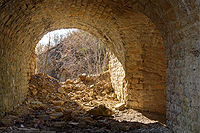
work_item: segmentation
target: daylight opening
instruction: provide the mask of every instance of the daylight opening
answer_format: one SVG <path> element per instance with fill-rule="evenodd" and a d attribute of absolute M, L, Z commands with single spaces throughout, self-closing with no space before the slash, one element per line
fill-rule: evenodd
<path fill-rule="evenodd" d="M 91 127 L 92 131 L 96 130 L 96 126 L 102 128 L 101 123 L 106 124 L 107 120 L 112 126 L 112 130 L 117 132 L 121 130 L 135 130 L 134 126 L 138 125 L 141 129 L 145 123 L 150 127 L 153 122 L 156 126 L 156 122 L 165 123 L 165 97 L 165 59 L 163 49 L 163 42 L 158 31 L 156 30 L 147 29 L 146 34 L 130 31 L 136 35 L 131 37 L 135 44 L 131 43 L 126 43 L 126 52 L 121 46 L 111 50 L 107 43 L 103 42 L 87 32 L 77 29 L 62 29 L 47 33 L 38 43 L 29 65 L 30 72 L 26 74 L 30 77 L 29 82 L 28 92 L 25 103 L 20 106 L 13 112 L 24 118 L 28 118 L 29 120 L 24 122 L 20 126 L 40 128 L 50 127 L 51 126 L 57 131 L 62 127 L 68 131 L 80 131 Z M 32 117 L 29 119 L 30 113 Z M 120 55 L 116 56 L 118 52 Z M 38 121 L 35 122 L 36 117 Z"/>
<path fill-rule="evenodd" d="M 70 131 L 78 131 L 82 128 L 87 129 L 86 125 L 96 131 L 96 125 L 101 124 L 101 121 L 108 121 L 119 127 L 121 131 L 126 124 L 128 130 L 137 123 L 141 127 L 146 124 L 151 127 L 151 123 L 165 123 L 166 105 L 166 87 L 165 74 L 166 70 L 164 50 L 162 37 L 156 28 L 147 18 L 140 16 L 139 18 L 141 26 L 123 34 L 130 37 L 124 39 L 124 47 L 120 41 L 112 41 L 108 36 L 100 35 L 94 32 L 95 37 L 87 32 L 77 29 L 63 29 L 50 32 L 43 37 L 38 43 L 36 47 L 30 55 L 27 74 L 29 85 L 27 90 L 26 101 L 12 113 L 23 115 L 23 118 L 33 115 L 28 122 L 23 122 L 22 126 L 40 128 L 52 126 L 56 131 L 61 127 Z M 38 124 L 34 122 L 35 118 L 44 123 Z M 118 129 L 112 129 L 117 132 Z M 96 123 L 94 126 L 92 123 Z M 72 129 L 68 127 L 73 127 Z"/>
<path fill-rule="evenodd" d="M 103 72 L 108 70 L 109 56 L 109 52 L 104 46 L 102 42 L 92 35 L 86 32 L 76 29 L 61 29 L 63 30 L 58 30 L 47 33 L 49 34 L 44 35 L 40 42 L 38 43 L 36 48 L 37 60 L 37 73 L 44 73 L 49 75 L 60 81 L 64 82 L 68 79 L 77 79 L 79 75 L 83 74 L 90 75 L 99 74 Z"/>

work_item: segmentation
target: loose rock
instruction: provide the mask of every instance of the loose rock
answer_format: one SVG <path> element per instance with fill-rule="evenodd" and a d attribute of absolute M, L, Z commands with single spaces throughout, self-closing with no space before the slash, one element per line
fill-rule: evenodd
<path fill-rule="evenodd" d="M 89 114 L 96 116 L 111 116 L 113 114 L 112 110 L 108 109 L 105 105 L 100 105 L 88 111 Z"/>

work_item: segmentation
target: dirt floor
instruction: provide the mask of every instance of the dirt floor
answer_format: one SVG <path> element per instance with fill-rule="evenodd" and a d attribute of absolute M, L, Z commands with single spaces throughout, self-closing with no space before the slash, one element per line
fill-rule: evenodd
<path fill-rule="evenodd" d="M 43 74 L 39 74 L 32 76 L 29 85 L 29 92 L 25 101 L 11 112 L 7 113 L 7 114 L 4 118 L 0 120 L 0 132 L 7 133 L 11 132 L 12 133 L 68 133 L 170 133 L 169 129 L 166 128 L 164 123 L 166 118 L 162 115 L 148 112 L 141 112 L 131 109 L 126 108 L 124 103 L 120 103 L 117 98 L 111 85 L 109 73 L 106 72 L 100 75 L 88 76 L 84 74 L 80 75 L 78 79 L 74 81 L 68 80 L 65 82 L 61 82 L 49 76 Z"/>

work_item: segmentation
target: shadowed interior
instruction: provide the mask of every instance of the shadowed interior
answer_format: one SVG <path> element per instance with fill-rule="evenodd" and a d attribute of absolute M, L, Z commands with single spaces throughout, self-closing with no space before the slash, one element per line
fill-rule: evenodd
<path fill-rule="evenodd" d="M 48 0 L 32 0 L 28 1 L 18 0 L 0 0 L 0 63 L 0 110 L 2 115 L 11 110 L 23 101 L 26 95 L 28 82 L 30 75 L 35 72 L 31 64 L 34 64 L 34 50 L 37 43 L 45 33 L 56 29 L 67 28 L 77 28 L 88 32 L 94 35 L 104 42 L 114 55 L 110 62 L 111 78 L 119 98 L 132 108 L 142 110 L 162 113 L 167 115 L 167 124 L 173 131 L 180 132 L 187 131 L 194 132 L 199 130 L 200 117 L 199 112 L 200 107 L 199 103 L 200 91 L 198 82 L 200 78 L 199 73 L 199 30 L 199 2 L 196 0 L 187 1 L 161 0 L 157 1 L 151 0 L 121 0 L 117 1 L 111 0 Z"/>

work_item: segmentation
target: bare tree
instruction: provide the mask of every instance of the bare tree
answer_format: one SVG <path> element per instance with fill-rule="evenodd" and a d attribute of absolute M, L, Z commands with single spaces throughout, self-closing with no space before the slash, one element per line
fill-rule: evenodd
<path fill-rule="evenodd" d="M 47 74 L 48 74 L 54 77 L 63 81 L 69 78 L 72 79 L 77 78 L 78 75 L 83 73 L 90 74 L 95 74 L 100 73 L 108 69 L 108 53 L 106 49 L 103 45 L 101 41 L 100 41 L 95 37 L 90 34 L 89 33 L 78 30 L 78 31 L 70 33 L 63 41 L 54 47 L 53 47 L 48 50 L 49 54 L 48 53 L 47 70 Z M 39 72 L 41 72 L 42 68 L 41 64 L 43 64 L 46 53 L 47 52 L 44 53 L 39 55 L 39 59 L 38 64 L 40 67 Z"/>

